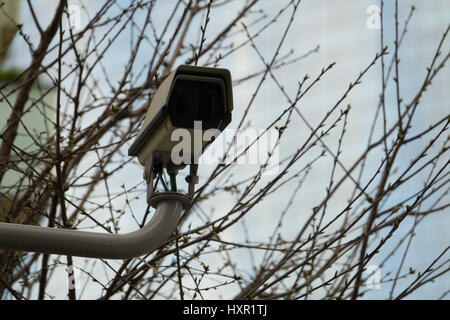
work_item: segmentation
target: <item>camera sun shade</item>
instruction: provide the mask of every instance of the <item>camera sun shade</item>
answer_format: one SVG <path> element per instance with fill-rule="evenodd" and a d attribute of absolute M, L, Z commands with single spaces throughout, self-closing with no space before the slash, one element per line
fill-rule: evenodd
<path fill-rule="evenodd" d="M 153 97 L 142 128 L 137 138 L 127 153 L 131 156 L 138 156 L 140 163 L 144 165 L 151 153 L 170 152 L 175 142 L 170 141 L 171 132 L 177 128 L 194 129 L 194 121 L 201 121 L 203 130 L 214 128 L 222 131 L 231 121 L 231 112 L 233 108 L 233 104 L 230 73 L 227 69 L 181 65 L 165 79 Z"/>

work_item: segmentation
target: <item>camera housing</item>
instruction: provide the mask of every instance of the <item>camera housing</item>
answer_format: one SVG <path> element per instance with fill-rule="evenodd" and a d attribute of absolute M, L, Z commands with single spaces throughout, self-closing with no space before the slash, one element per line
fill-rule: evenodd
<path fill-rule="evenodd" d="M 170 165 L 171 150 L 179 141 L 172 141 L 171 134 L 178 128 L 187 129 L 193 138 L 194 134 L 194 121 L 201 121 L 201 130 L 216 129 L 222 132 L 231 121 L 231 113 L 233 109 L 233 102 L 231 76 L 228 69 L 180 65 L 176 70 L 167 76 L 153 96 L 152 100 L 142 127 L 135 141 L 127 152 L 131 156 L 137 156 L 140 163 L 145 166 L 148 159 L 152 158 L 153 164 Z M 201 141 L 202 153 L 211 141 Z"/>

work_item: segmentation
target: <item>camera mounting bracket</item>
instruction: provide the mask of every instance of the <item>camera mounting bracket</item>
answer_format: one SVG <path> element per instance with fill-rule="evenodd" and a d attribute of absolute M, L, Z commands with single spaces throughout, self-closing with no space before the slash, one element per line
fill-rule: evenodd
<path fill-rule="evenodd" d="M 153 154 L 148 157 L 145 163 L 144 175 L 144 179 L 147 184 L 147 202 L 150 206 L 155 207 L 159 201 L 167 199 L 171 199 L 175 195 L 177 195 L 177 200 L 182 200 L 183 204 L 185 208 L 191 205 L 192 200 L 194 195 L 195 188 L 195 184 L 199 181 L 197 173 L 198 168 L 198 164 L 190 164 L 190 174 L 186 177 L 186 181 L 188 184 L 188 194 L 183 194 L 179 192 L 172 191 L 160 192 L 155 192 L 153 182 L 156 177 L 157 170 L 162 170 L 162 165 L 159 169 L 155 165 L 155 158 Z"/>

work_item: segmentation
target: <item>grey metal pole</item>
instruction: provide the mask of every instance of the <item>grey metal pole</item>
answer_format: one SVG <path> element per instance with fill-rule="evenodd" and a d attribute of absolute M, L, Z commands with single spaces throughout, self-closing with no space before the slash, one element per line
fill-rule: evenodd
<path fill-rule="evenodd" d="M 176 228 L 183 208 L 183 196 L 172 194 L 170 198 L 162 199 L 156 204 L 156 211 L 150 222 L 143 228 L 127 234 L 97 233 L 66 229 L 61 229 L 6 223 L 0 223 L 0 249 L 6 249 L 39 252 L 75 256 L 112 259 L 126 259 L 149 253 L 157 248 L 172 235 Z"/>

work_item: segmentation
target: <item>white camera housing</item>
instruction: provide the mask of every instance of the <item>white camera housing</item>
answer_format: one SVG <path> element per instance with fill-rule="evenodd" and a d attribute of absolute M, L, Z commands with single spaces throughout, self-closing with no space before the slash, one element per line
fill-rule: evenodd
<path fill-rule="evenodd" d="M 142 127 L 135 141 L 127 153 L 131 156 L 137 156 L 140 163 L 145 166 L 148 159 L 152 158 L 153 165 L 157 163 L 166 166 L 170 161 L 171 151 L 178 142 L 171 139 L 172 132 L 178 128 L 183 128 L 188 130 L 194 138 L 194 121 L 201 121 L 203 131 L 210 129 L 217 129 L 221 132 L 231 121 L 231 114 L 233 107 L 232 86 L 230 73 L 227 69 L 181 65 L 176 70 L 167 76 L 153 96 L 152 100 Z M 202 141 L 202 153 L 211 141 Z"/>

